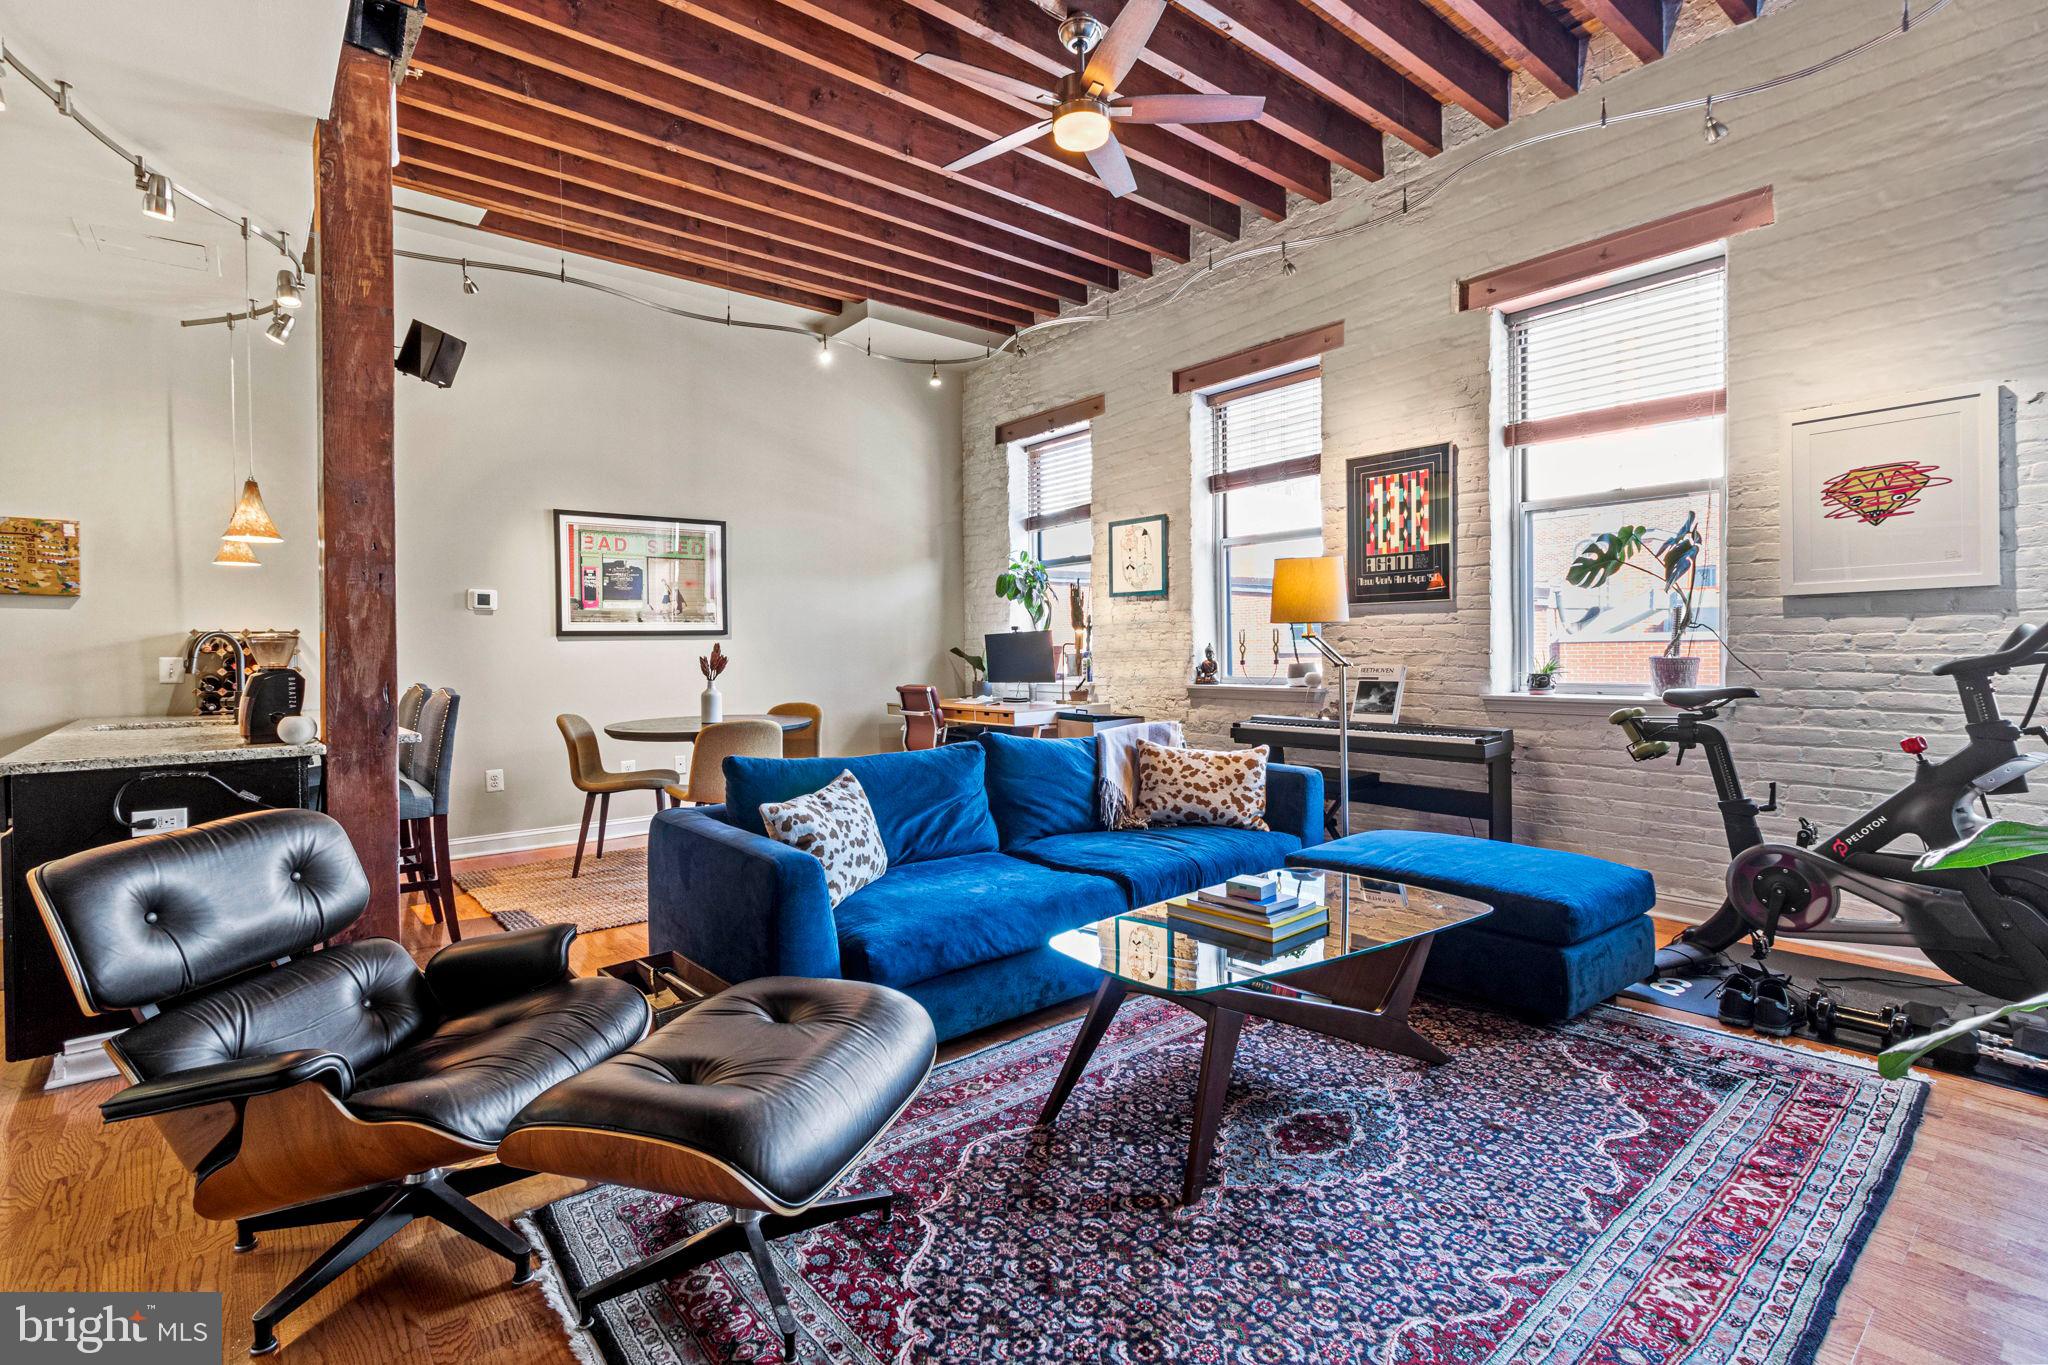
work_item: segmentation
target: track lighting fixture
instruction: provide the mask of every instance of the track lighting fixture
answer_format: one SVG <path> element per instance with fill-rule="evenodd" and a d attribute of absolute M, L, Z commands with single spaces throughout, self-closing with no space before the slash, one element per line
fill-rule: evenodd
<path fill-rule="evenodd" d="M 481 291 L 481 287 L 469 272 L 468 264 L 465 258 L 461 265 L 462 276 L 461 281 L 462 292 L 467 296 L 477 296 Z"/>
<path fill-rule="evenodd" d="M 1287 243 L 1283 241 L 1281 245 L 1281 274 L 1285 277 L 1291 277 L 1296 273 L 1297 267 L 1292 261 L 1289 254 Z"/>
<path fill-rule="evenodd" d="M 174 186 L 163 173 L 149 171 L 138 156 L 136 163 L 136 188 L 144 194 L 143 210 L 146 216 L 163 221 L 175 221 Z"/>
<path fill-rule="evenodd" d="M 938 388 L 942 386 L 942 380 L 937 365 L 934 363 L 929 379 L 929 386 L 933 388 Z"/>
<path fill-rule="evenodd" d="M 285 345 L 296 323 L 296 316 L 292 313 L 281 308 L 273 316 L 264 334 L 267 339 L 279 345 Z"/>
<path fill-rule="evenodd" d="M 1712 96 L 1705 101 L 1705 113 L 1703 133 L 1705 142 L 1711 145 L 1717 143 L 1730 135 L 1731 129 L 1716 117 L 1712 109 Z"/>
<path fill-rule="evenodd" d="M 818 365 L 823 366 L 829 366 L 833 359 L 830 349 L 830 340 L 828 336 L 820 335 L 819 340 Z"/>
<path fill-rule="evenodd" d="M 277 274 L 274 301 L 277 308 L 292 313 L 303 306 L 303 290 L 298 280 L 290 268 L 279 269 Z"/>

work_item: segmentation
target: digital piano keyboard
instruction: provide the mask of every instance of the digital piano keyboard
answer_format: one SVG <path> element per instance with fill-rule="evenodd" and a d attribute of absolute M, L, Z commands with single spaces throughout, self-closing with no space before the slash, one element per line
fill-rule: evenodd
<path fill-rule="evenodd" d="M 1352 757 L 1351 794 L 1352 802 L 1487 821 L 1490 838 L 1512 842 L 1512 764 L 1514 741 L 1512 729 L 1420 724 L 1350 725 L 1348 735 Z M 1333 719 L 1284 715 L 1254 715 L 1231 726 L 1231 740 L 1241 744 L 1270 746 L 1272 762 L 1286 762 L 1289 750 L 1315 750 L 1308 764 L 1323 768 L 1332 785 L 1336 778 L 1324 756 L 1337 753 L 1340 723 Z M 1486 781 L 1485 789 L 1417 780 L 1384 780 L 1379 773 L 1357 771 L 1360 761 L 1374 758 L 1416 760 L 1463 765 L 1484 765 Z"/>

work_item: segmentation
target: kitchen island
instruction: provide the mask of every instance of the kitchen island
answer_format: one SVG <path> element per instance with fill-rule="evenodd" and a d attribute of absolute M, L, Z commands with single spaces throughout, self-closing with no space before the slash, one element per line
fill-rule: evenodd
<path fill-rule="evenodd" d="M 4 934 L 5 1056 L 12 1061 L 54 1054 L 50 1084 L 64 1084 L 109 1071 L 99 1048 L 85 1041 L 126 1025 L 126 1016 L 87 1016 L 80 1008 L 27 888 L 27 870 L 54 858 L 160 829 L 199 824 L 251 809 L 315 805 L 323 744 L 245 741 L 232 718 L 157 716 L 79 719 L 0 757 L 0 934 Z M 218 894 L 232 898 L 239 888 L 224 886 Z"/>

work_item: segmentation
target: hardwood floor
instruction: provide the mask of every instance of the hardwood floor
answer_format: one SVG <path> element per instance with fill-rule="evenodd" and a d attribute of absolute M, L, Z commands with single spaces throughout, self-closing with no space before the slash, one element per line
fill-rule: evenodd
<path fill-rule="evenodd" d="M 2048 1362 L 2048 1275 L 2038 1265 L 2048 1235 L 2048 1102 L 1966 1080 L 1939 1076 L 1895 1197 L 1856 1269 L 1819 1357 L 1827 1365 L 1919 1365 Z M 203 1221 L 190 1211 L 188 1180 L 147 1122 L 102 1126 L 96 1106 L 118 1086 L 113 1080 L 44 1093 L 45 1062 L 8 1064 L 0 1080 L 0 1290 L 213 1289 L 224 1290 L 230 1360 L 247 1345 L 249 1314 L 334 1236 L 334 1228 L 268 1233 L 252 1254 L 234 1255 L 231 1226 Z M 284 1354 L 295 1365 L 396 1360 L 486 1365 L 496 1362 L 573 1362 L 568 1340 L 537 1287 L 510 1287 L 502 1259 L 424 1222 L 406 1230 L 283 1325 Z M 645 951 L 644 926 L 586 933 L 578 941 L 575 966 L 583 972 Z M 482 1197 L 485 1207 L 507 1218 L 578 1188 L 581 1182 L 541 1176 Z M 947 1058 L 1081 1012 L 1076 1003 L 946 1047 Z M 415 913 L 406 917 L 407 945 L 423 956 L 439 945 L 440 933 Z M 467 893 L 459 898 L 465 935 L 495 932 L 496 924 Z M 457 864 L 471 868 L 556 853 L 552 850 Z"/>

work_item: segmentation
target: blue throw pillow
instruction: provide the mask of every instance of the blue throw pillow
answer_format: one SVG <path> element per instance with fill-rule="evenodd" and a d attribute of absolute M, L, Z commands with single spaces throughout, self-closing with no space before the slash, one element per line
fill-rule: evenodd
<path fill-rule="evenodd" d="M 819 790 L 843 772 L 851 772 L 866 792 L 891 865 L 1000 850 L 986 790 L 984 751 L 976 744 L 955 744 L 933 750 L 842 758 L 786 759 L 733 756 L 724 760 L 727 820 L 750 833 L 764 834 L 760 805 L 788 801 Z"/>
<path fill-rule="evenodd" d="M 1101 829 L 1095 801 L 1096 743 L 1092 736 L 1057 739 L 1027 738 L 991 732 L 982 734 L 980 741 L 986 748 L 988 798 L 1005 850 L 1043 837 Z"/>

